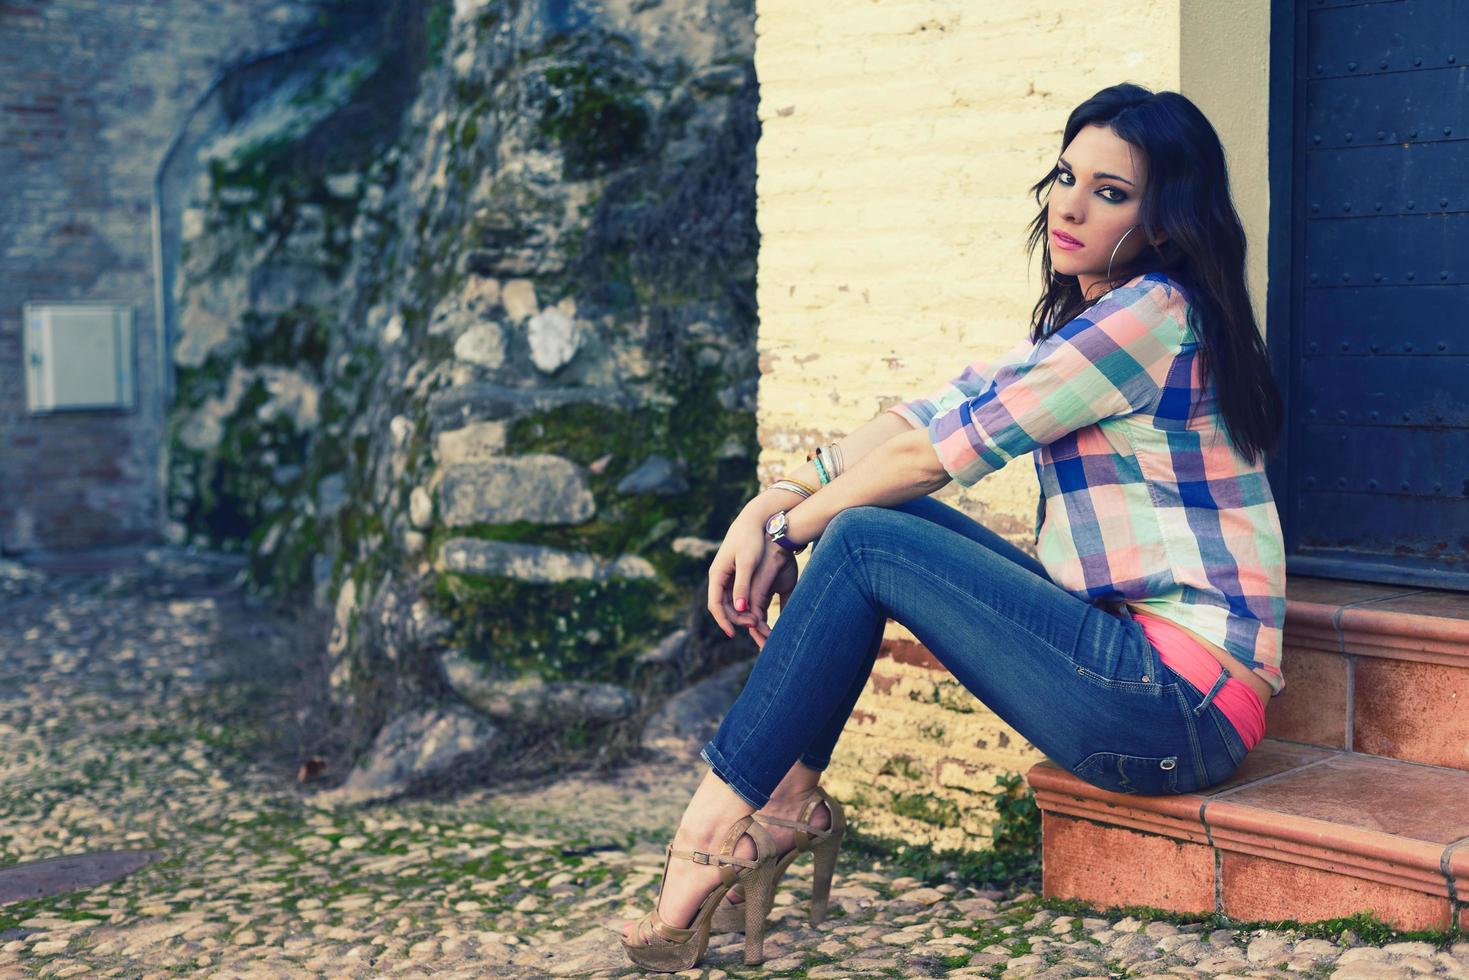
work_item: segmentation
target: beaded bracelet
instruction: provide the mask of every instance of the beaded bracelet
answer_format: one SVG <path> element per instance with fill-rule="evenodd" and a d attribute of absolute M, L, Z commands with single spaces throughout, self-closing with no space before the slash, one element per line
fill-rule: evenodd
<path fill-rule="evenodd" d="M 828 473 L 823 462 L 819 446 L 810 459 L 817 471 L 820 482 L 823 486 L 829 484 L 832 478 Z"/>

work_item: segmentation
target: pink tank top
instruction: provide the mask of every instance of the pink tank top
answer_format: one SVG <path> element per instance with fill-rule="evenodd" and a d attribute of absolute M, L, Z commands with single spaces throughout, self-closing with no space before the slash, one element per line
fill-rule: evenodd
<path fill-rule="evenodd" d="M 1223 666 L 1211 653 L 1187 633 L 1169 621 L 1157 616 L 1132 610 L 1134 617 L 1163 662 L 1200 691 L 1207 693 L 1217 681 Z M 1231 675 L 1216 695 L 1214 701 L 1234 727 L 1248 751 L 1253 749 L 1263 737 L 1265 729 L 1264 708 L 1256 692 L 1240 679 Z"/>

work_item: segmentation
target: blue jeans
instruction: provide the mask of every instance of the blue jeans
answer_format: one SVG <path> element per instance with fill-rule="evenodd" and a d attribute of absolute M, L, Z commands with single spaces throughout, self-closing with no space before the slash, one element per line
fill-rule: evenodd
<path fill-rule="evenodd" d="M 907 627 L 963 686 L 1046 756 L 1090 784 L 1115 792 L 1154 795 L 1189 793 L 1227 780 L 1245 758 L 1245 745 L 1213 699 L 1230 676 L 1223 668 L 1210 690 L 1202 692 L 1165 665 L 1124 605 L 1120 616 L 1076 597 L 1053 583 L 1040 563 L 953 507 L 925 496 L 894 507 L 858 506 L 839 512 L 820 537 L 738 697 L 700 756 L 749 805 L 761 808 L 795 762 L 823 771 L 872 669 L 888 617 Z"/>

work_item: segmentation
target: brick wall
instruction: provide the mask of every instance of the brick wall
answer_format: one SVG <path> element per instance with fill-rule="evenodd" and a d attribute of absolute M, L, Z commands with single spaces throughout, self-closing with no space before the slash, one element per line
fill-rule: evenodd
<path fill-rule="evenodd" d="M 162 417 L 153 294 L 151 200 L 153 177 L 174 134 L 220 67 L 295 35 L 314 17 L 315 4 L 296 0 L 0 0 L 0 170 L 7 186 L 0 198 L 0 549 L 7 553 L 156 539 L 160 532 L 159 452 Z M 25 301 L 106 300 L 131 304 L 135 316 L 137 407 L 131 412 L 26 414 L 20 309 Z"/>
<path fill-rule="evenodd" d="M 1038 270 L 1028 270 L 1022 241 L 1037 206 L 1025 191 L 1053 162 L 1069 110 L 1100 88 L 1126 79 L 1158 89 L 1179 87 L 1180 0 L 1106 0 L 1085 7 L 1055 3 L 996 4 L 957 0 L 881 4 L 833 0 L 817 4 L 759 2 L 756 23 L 762 130 L 757 157 L 759 227 L 760 478 L 766 482 L 802 462 L 806 447 L 850 431 L 893 402 L 924 393 L 955 374 L 968 357 L 994 357 L 1023 337 L 1039 290 Z M 857 800 L 852 816 L 868 831 L 943 847 L 984 846 L 994 820 L 994 774 L 1027 769 L 1043 756 L 970 694 L 897 624 L 890 624 L 888 641 L 837 749 L 826 783 L 839 798 Z M 938 495 L 1030 552 L 1037 491 L 1034 467 L 1025 459 L 964 491 L 952 484 Z"/>

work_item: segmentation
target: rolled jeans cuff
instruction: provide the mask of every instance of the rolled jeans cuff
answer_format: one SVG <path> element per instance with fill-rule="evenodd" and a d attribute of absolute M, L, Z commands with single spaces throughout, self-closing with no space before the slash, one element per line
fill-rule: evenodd
<path fill-rule="evenodd" d="M 729 765 L 711 740 L 701 751 L 700 756 L 710 766 L 712 771 L 748 804 L 756 809 L 764 807 L 769 802 L 769 796 L 764 794 L 740 776 L 735 768 Z"/>

